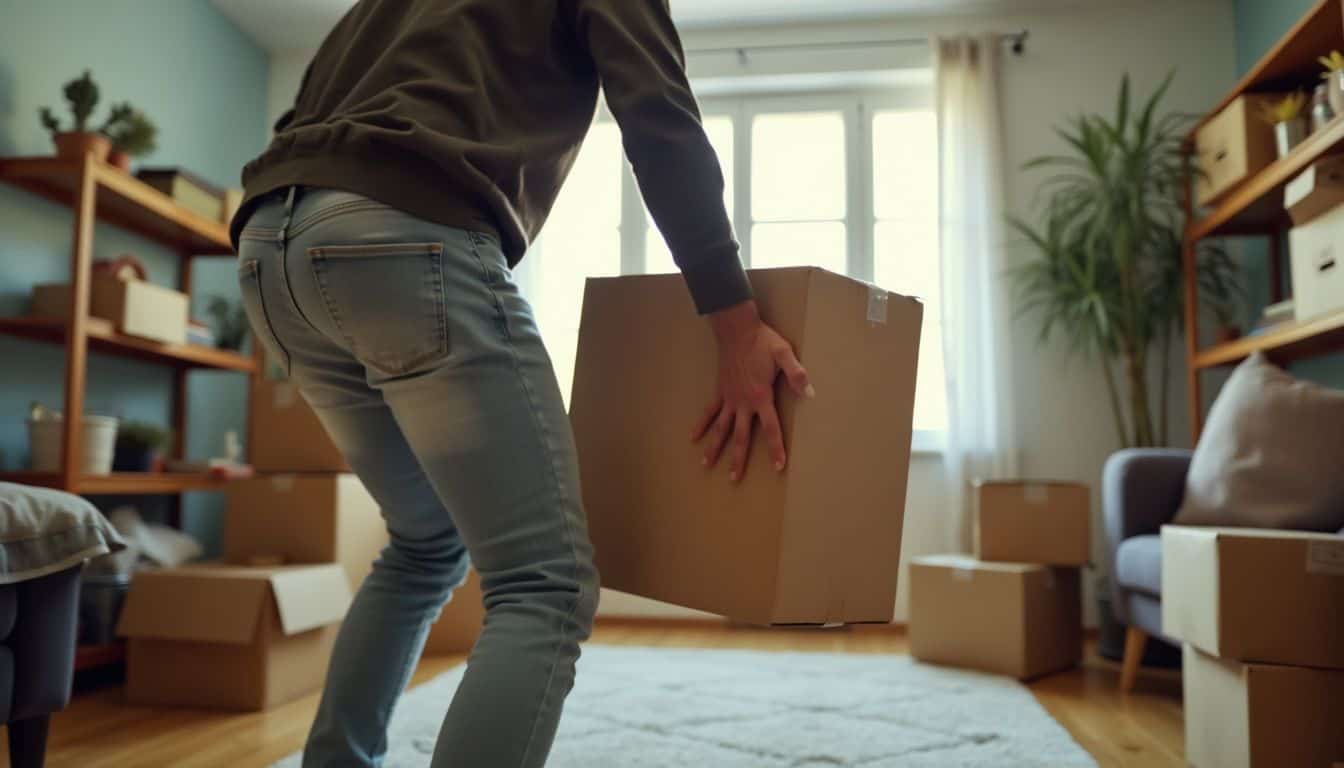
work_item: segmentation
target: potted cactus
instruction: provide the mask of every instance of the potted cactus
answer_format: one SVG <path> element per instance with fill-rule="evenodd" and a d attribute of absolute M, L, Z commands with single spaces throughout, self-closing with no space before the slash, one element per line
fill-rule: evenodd
<path fill-rule="evenodd" d="M 1310 129 L 1304 110 L 1307 104 L 1307 97 L 1302 91 L 1296 91 L 1285 95 L 1276 101 L 1263 103 L 1261 118 L 1274 127 L 1278 156 L 1282 157 L 1286 155 L 1309 135 Z"/>
<path fill-rule="evenodd" d="M 154 151 L 156 147 L 157 126 L 140 111 L 125 104 L 113 108 L 113 114 L 102 131 L 111 139 L 112 147 L 107 160 L 110 164 L 124 171 L 129 171 L 129 161 L 131 157 L 140 157 Z"/>
<path fill-rule="evenodd" d="M 50 108 L 44 106 L 39 113 L 43 126 L 52 133 L 58 157 L 73 159 L 83 158 L 87 154 L 93 154 L 96 160 L 106 160 L 111 147 L 109 139 L 96 130 L 90 130 L 89 120 L 99 102 L 99 89 L 87 69 L 81 77 L 65 84 L 63 93 L 69 105 L 73 120 L 70 130 L 65 130 Z"/>

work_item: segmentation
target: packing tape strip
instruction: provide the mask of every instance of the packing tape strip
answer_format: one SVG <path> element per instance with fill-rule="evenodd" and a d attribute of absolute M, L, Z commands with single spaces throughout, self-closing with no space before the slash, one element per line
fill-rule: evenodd
<path fill-rule="evenodd" d="M 868 286 L 867 317 L 868 322 L 875 324 L 886 324 L 888 315 L 888 292 L 875 286 Z"/>
<path fill-rule="evenodd" d="M 1308 544 L 1307 552 L 1306 571 L 1312 573 L 1331 575 L 1344 575 L 1344 542 L 1313 541 Z"/>
<path fill-rule="evenodd" d="M 274 475 L 271 479 L 273 489 L 278 492 L 288 492 L 292 491 L 295 483 L 295 476 L 291 474 Z"/>

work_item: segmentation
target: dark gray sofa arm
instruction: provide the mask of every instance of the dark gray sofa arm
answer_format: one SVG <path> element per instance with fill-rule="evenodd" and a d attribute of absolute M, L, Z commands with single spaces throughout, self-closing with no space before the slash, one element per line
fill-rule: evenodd
<path fill-rule="evenodd" d="M 1114 576 L 1117 551 L 1123 541 L 1135 536 L 1158 533 L 1161 526 L 1173 520 L 1181 504 L 1192 451 L 1184 449 L 1142 448 L 1121 450 L 1109 457 L 1103 469 L 1102 498 L 1108 573 L 1117 616 L 1124 616 L 1123 600 Z"/>

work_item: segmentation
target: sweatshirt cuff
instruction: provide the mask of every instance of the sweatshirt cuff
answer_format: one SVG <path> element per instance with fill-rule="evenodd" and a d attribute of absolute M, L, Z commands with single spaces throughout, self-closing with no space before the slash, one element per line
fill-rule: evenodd
<path fill-rule="evenodd" d="M 705 315 L 737 304 L 753 298 L 751 286 L 736 252 L 712 259 L 683 270 L 683 276 L 699 314 Z"/>

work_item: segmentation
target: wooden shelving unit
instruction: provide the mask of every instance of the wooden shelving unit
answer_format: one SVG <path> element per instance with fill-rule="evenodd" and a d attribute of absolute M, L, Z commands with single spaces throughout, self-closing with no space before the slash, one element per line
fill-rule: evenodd
<path fill-rule="evenodd" d="M 118 333 L 107 323 L 89 315 L 94 221 L 103 221 L 147 238 L 175 252 L 181 260 L 177 289 L 190 293 L 192 264 L 196 257 L 233 255 L 226 226 L 183 208 L 166 195 L 114 167 L 87 156 L 79 160 L 49 157 L 0 159 L 0 180 L 72 209 L 74 222 L 70 266 L 72 297 L 69 315 L 61 319 L 0 317 L 0 334 L 60 344 L 65 348 L 62 468 L 57 473 L 0 472 L 0 480 L 60 489 L 86 495 L 176 495 L 186 491 L 221 490 L 227 481 L 203 474 L 169 473 L 117 473 L 95 476 L 81 475 L 80 434 L 84 403 L 87 354 L 91 351 L 138 359 L 170 367 L 175 371 L 172 399 L 173 456 L 182 457 L 186 417 L 186 384 L 189 371 L 204 369 L 251 373 L 257 369 L 254 358 L 199 345 L 158 343 Z M 79 670 L 119 663 L 124 657 L 124 643 L 77 648 L 75 668 Z"/>
<path fill-rule="evenodd" d="M 1281 364 L 1344 350 L 1344 311 L 1321 317 L 1274 326 L 1263 332 L 1205 348 L 1200 347 L 1196 262 L 1199 241 L 1209 237 L 1236 235 L 1258 236 L 1268 238 L 1272 300 L 1282 300 L 1280 241 L 1291 223 L 1283 205 L 1283 186 L 1322 157 L 1344 151 L 1344 116 L 1339 116 L 1286 155 L 1240 183 L 1200 217 L 1194 209 L 1192 188 L 1185 189 L 1187 225 L 1183 243 L 1183 258 L 1189 399 L 1193 438 L 1197 440 L 1202 428 L 1203 403 L 1201 373 L 1211 368 L 1235 364 L 1258 351 Z M 1192 131 L 1187 146 L 1193 148 L 1195 132 L 1241 94 L 1293 89 L 1317 82 L 1320 66 L 1316 58 L 1335 49 L 1344 49 L 1344 0 L 1319 0 Z"/>

